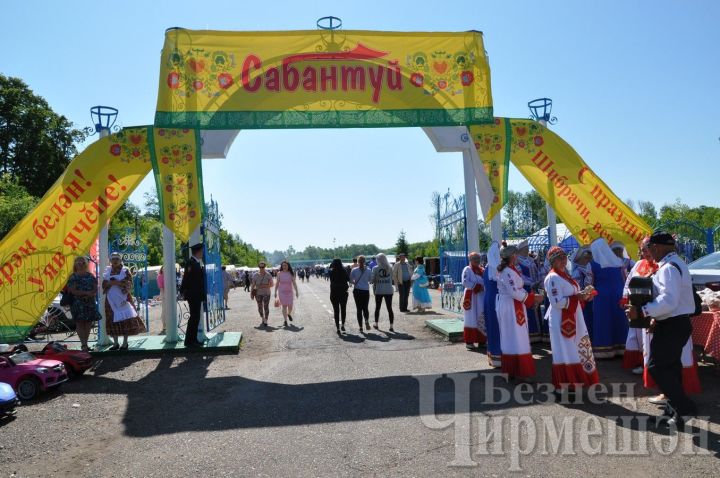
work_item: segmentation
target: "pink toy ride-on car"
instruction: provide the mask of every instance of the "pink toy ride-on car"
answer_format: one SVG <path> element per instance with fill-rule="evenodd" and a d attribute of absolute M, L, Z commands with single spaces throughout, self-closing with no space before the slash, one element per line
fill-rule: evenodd
<path fill-rule="evenodd" d="M 69 379 L 64 365 L 61 361 L 38 358 L 27 352 L 20 352 L 7 356 L 0 356 L 0 382 L 4 382 L 12 386 L 21 401 L 32 400 L 41 392 L 57 386 Z"/>

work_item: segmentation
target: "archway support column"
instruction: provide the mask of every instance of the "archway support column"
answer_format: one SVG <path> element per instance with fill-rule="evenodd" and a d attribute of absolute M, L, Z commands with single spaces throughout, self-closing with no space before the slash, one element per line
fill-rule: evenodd
<path fill-rule="evenodd" d="M 164 294 L 162 298 L 163 304 L 162 312 L 164 316 L 162 320 L 165 325 L 166 334 L 164 340 L 167 343 L 175 343 L 179 341 L 177 313 L 177 292 L 175 244 L 175 234 L 167 226 L 163 225 L 163 269 L 165 278 L 164 287 Z"/>
<path fill-rule="evenodd" d="M 469 149 L 463 149 L 463 160 L 465 195 L 466 221 L 466 232 L 468 251 L 477 251 L 479 246 L 479 226 L 476 195 L 475 172 L 472 155 Z"/>

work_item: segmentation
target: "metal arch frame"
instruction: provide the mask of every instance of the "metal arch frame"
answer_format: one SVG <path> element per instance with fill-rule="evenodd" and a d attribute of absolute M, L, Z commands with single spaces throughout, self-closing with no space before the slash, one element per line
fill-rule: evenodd
<path fill-rule="evenodd" d="M 468 227 L 466 202 L 464 194 L 454 199 L 449 192 L 442 196 L 437 205 L 437 228 L 436 233 L 439 243 L 439 247 L 441 299 L 441 308 L 457 313 L 461 312 L 463 288 L 461 278 L 462 268 L 468 265 Z M 458 242 L 452 240 L 454 235 L 458 232 L 460 223 L 462 227 L 462 250 L 456 249 Z M 456 247 L 447 248 L 448 244 L 447 240 Z"/>
<path fill-rule="evenodd" d="M 212 330 L 226 321 L 222 272 L 222 260 L 220 250 L 220 217 L 218 203 L 211 197 L 207 209 L 207 214 L 201 226 L 201 233 L 204 240 L 203 257 L 206 273 L 206 295 L 207 299 L 205 303 L 205 332 Z"/>

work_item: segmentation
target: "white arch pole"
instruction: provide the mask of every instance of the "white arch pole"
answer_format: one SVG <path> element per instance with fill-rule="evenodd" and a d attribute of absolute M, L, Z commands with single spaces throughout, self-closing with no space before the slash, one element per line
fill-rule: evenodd
<path fill-rule="evenodd" d="M 109 221 L 106 221 L 100 232 L 98 240 L 98 275 L 99 289 L 98 287 L 99 308 L 101 319 L 98 324 L 97 340 L 95 345 L 98 349 L 112 343 L 107 334 L 105 323 L 106 318 L 105 309 L 105 293 L 101 286 L 103 273 L 109 262 Z M 98 132 L 101 139 L 107 137 L 110 133 L 109 129 L 103 128 Z"/>
<path fill-rule="evenodd" d="M 479 230 L 475 181 L 475 173 L 472 161 L 472 153 L 467 149 L 463 149 L 463 156 L 464 182 L 465 191 L 466 223 L 466 228 L 468 251 L 477 251 L 479 246 Z"/>
<path fill-rule="evenodd" d="M 175 236 L 173 232 L 163 224 L 162 228 L 163 234 L 163 270 L 165 279 L 164 284 L 163 307 L 162 312 L 164 316 L 162 319 L 165 326 L 166 334 L 164 340 L 167 343 L 175 343 L 179 340 L 177 316 L 176 266 L 175 245 Z"/>
<path fill-rule="evenodd" d="M 557 239 L 556 214 L 554 210 L 549 203 L 546 203 L 546 211 L 548 227 L 548 235 L 549 247 L 556 246 L 558 243 Z M 542 126 L 547 127 L 547 122 L 543 119 L 539 119 L 538 121 Z"/>

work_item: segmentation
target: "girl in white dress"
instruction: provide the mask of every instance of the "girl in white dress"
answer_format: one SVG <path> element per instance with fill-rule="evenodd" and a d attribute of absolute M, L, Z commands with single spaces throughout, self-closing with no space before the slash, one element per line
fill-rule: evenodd
<path fill-rule="evenodd" d="M 527 306 L 533 307 L 542 302 L 543 298 L 542 294 L 536 294 L 524 290 L 522 277 L 516 268 L 517 250 L 516 246 L 507 246 L 500 250 L 501 262 L 498 268 L 498 295 L 496 301 L 496 309 L 498 320 L 502 353 L 501 358 L 501 370 L 512 378 L 524 378 L 533 376 L 535 372 L 535 366 L 531 352 L 528 329 Z"/>
<path fill-rule="evenodd" d="M 579 285 L 569 274 L 566 269 L 568 260 L 567 255 L 559 246 L 553 246 L 546 255 L 552 267 L 545 279 L 544 286 L 549 299 L 549 308 L 545 316 L 549 323 L 549 328 L 552 352 L 552 381 L 557 390 L 563 387 L 573 388 L 592 385 L 600 382 L 591 344 L 584 319 L 581 304 L 592 299 L 592 293 L 580 289 Z"/>

